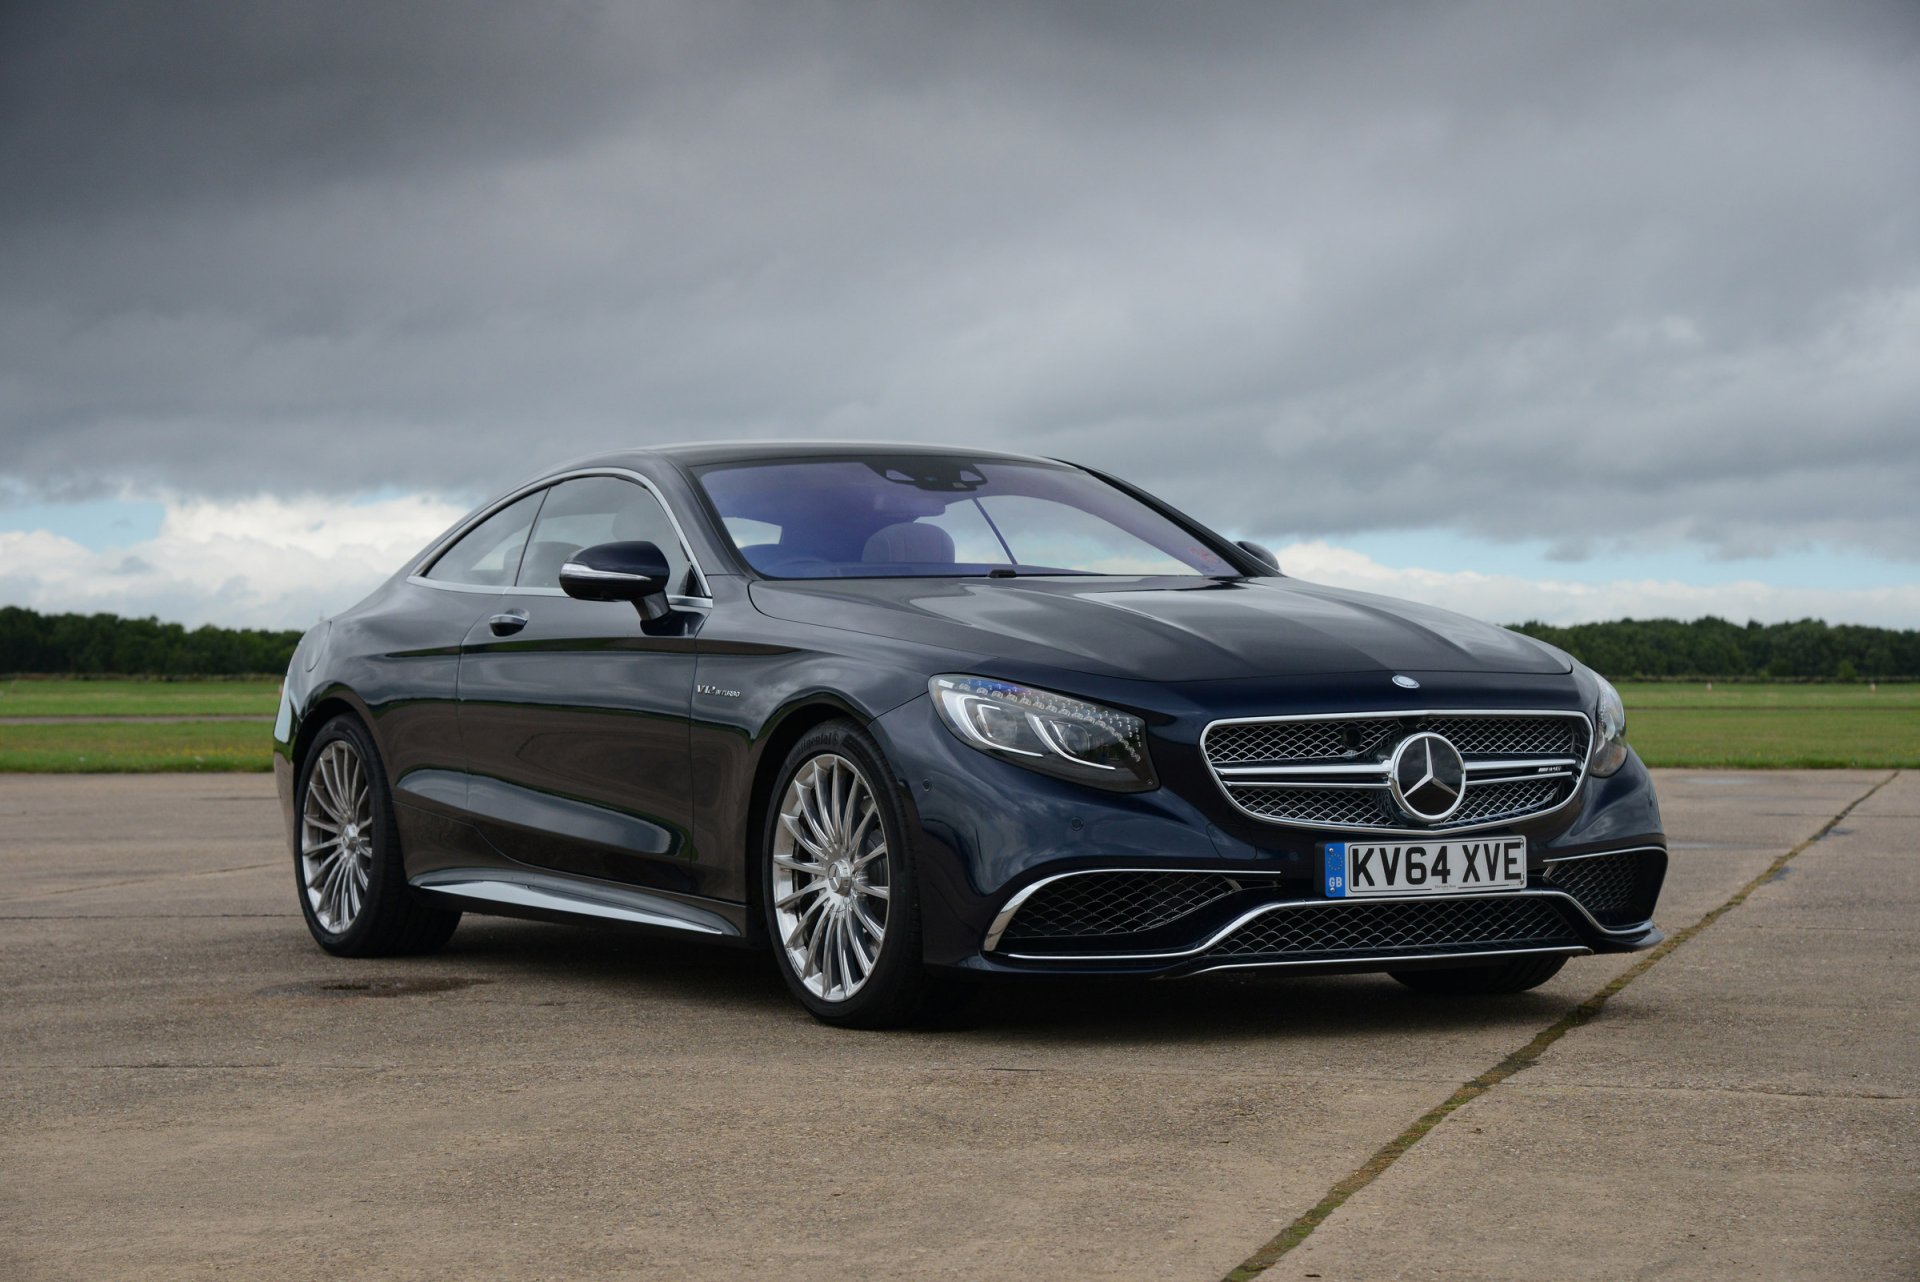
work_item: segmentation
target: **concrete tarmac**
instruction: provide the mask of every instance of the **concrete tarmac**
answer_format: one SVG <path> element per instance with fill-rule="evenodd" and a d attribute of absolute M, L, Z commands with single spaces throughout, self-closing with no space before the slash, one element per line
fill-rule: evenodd
<path fill-rule="evenodd" d="M 0 777 L 0 1277 L 1018 1278 L 1219 1279 L 1341 1188 L 1352 1195 L 1270 1267 L 1267 1278 L 1920 1277 L 1920 1029 L 1917 1025 L 1920 776 L 1884 772 L 1676 773 L 1659 778 L 1675 860 L 1658 919 L 1671 933 L 1720 913 L 1664 957 L 1579 958 L 1537 992 L 1496 999 L 1420 999 L 1383 977 L 1231 977 L 1151 985 L 1048 984 L 997 989 L 953 1027 L 875 1034 L 827 1030 L 793 1005 L 764 957 L 625 933 L 468 917 L 445 952 L 427 959 L 350 962 L 319 953 L 301 925 L 270 780 L 261 775 Z M 1551 1029 L 1563 1035 L 1386 1163 L 1418 1119 Z M 1568 1015 L 1624 974 L 1631 981 L 1574 1020 Z M 1739 892 L 1798 847 L 1800 852 L 1742 900 Z"/>

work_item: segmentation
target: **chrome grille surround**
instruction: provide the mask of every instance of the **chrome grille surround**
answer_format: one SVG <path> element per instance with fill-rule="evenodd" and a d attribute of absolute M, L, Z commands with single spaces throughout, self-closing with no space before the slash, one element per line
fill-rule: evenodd
<path fill-rule="evenodd" d="M 1201 736 L 1202 752 L 1219 786 L 1235 808 L 1260 821 L 1308 828 L 1420 835 L 1482 828 L 1549 813 L 1573 801 L 1584 779 L 1593 729 L 1585 713 L 1563 710 L 1472 710 L 1444 709 L 1235 718 L 1210 723 Z M 1440 823 L 1416 826 L 1392 807 L 1387 788 L 1387 757 L 1399 740 L 1422 729 L 1443 735 L 1461 752 L 1467 768 L 1467 794 L 1458 811 Z"/>
<path fill-rule="evenodd" d="M 1210 872 L 1113 871 L 1085 873 L 1052 878 L 1024 901 L 1002 933 L 1007 940 L 1031 940 L 1139 933 L 1173 922 L 1240 890 L 1242 884 L 1227 874 Z"/>

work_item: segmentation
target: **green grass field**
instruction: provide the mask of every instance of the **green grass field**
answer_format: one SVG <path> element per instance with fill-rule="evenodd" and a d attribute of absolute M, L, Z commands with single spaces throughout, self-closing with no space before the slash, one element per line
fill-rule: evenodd
<path fill-rule="evenodd" d="M 1887 685 L 1871 691 L 1867 685 L 1800 685 L 1632 683 L 1620 686 L 1629 711 L 1629 740 L 1649 765 L 1700 768 L 1920 768 L 1920 684 Z M 263 771 L 271 766 L 271 727 L 257 722 L 0 725 L 0 772 Z M 185 682 L 20 680 L 0 683 L 0 717 L 248 715 L 272 716 L 277 684 L 270 680 Z"/>
<path fill-rule="evenodd" d="M 31 679 L 0 681 L 0 717 L 49 716 L 117 716 L 254 715 L 271 717 L 276 711 L 278 682 L 270 678 L 238 680 L 174 681 L 109 679 L 95 680 Z"/>
<path fill-rule="evenodd" d="M 1882 685 L 1876 692 L 1867 685 L 1779 685 L 1715 683 L 1710 691 L 1704 683 L 1630 683 L 1619 687 L 1628 710 L 1628 739 L 1646 762 L 1658 766 L 1763 768 L 1920 768 L 1920 684 Z"/>
<path fill-rule="evenodd" d="M 177 723 L 105 723 L 0 725 L 0 772 L 99 773 L 139 773 L 169 771 L 264 771 L 271 768 L 272 725 L 255 722 L 181 722 Z"/>

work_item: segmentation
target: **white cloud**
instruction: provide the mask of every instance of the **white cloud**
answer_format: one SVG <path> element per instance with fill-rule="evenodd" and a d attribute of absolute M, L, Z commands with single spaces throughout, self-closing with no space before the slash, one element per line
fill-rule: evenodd
<path fill-rule="evenodd" d="M 151 538 L 127 546 L 91 549 L 74 540 L 44 530 L 0 532 L 0 601 L 51 611 L 107 611 L 128 615 L 154 614 L 171 621 L 242 626 L 299 627 L 352 605 L 464 512 L 465 507 L 432 496 L 415 495 L 351 503 L 317 497 L 169 501 L 159 531 Z"/>
<path fill-rule="evenodd" d="M 227 501 L 171 499 L 154 538 L 96 550 L 47 530 L 0 531 L 0 601 L 48 611 L 105 611 L 135 616 L 148 614 L 196 625 L 295 627 L 351 606 L 466 510 L 464 506 L 429 494 L 346 503 L 314 497 Z M 1900 627 L 1920 627 L 1920 584 L 1851 589 L 1790 588 L 1749 581 L 1703 585 L 1652 579 L 1583 582 L 1386 565 L 1359 551 L 1317 540 L 1288 544 L 1277 552 L 1285 571 L 1303 579 L 1430 603 L 1495 622 L 1540 621 L 1568 623 L 1630 617 L 1720 617 L 1772 621 L 1809 617 Z"/>
<path fill-rule="evenodd" d="M 1583 582 L 1385 565 L 1360 552 L 1316 540 L 1287 545 L 1276 552 L 1285 572 L 1307 580 L 1425 602 L 1498 623 L 1533 621 L 1566 624 L 1626 618 L 1695 618 L 1713 615 L 1741 623 L 1751 620 L 1770 622 L 1811 618 L 1903 628 L 1920 627 L 1920 584 L 1844 589 L 1783 587 L 1752 580 L 1700 585 L 1671 580 L 1625 579 L 1603 582 Z"/>
<path fill-rule="evenodd" d="M 1137 480 L 1213 522 L 1309 539 L 1428 527 L 1587 557 L 1614 544 L 1743 560 L 1810 544 L 1912 563 L 1920 538 L 1914 411 L 1920 388 L 1920 166 L 1914 162 L 1920 6 L 1910 3 L 1531 4 L 1360 5 L 893 5 L 884 21 L 848 5 L 367 6 L 343 24 L 310 7 L 208 1 L 190 9 L 117 6 L 110 41 L 86 4 L 38 5 L 0 41 L 0 245 L 0 484 L 33 503 L 155 488 L 227 498 L 258 492 L 491 491 L 547 460 L 671 440 L 787 435 L 966 441 L 1073 458 Z"/>

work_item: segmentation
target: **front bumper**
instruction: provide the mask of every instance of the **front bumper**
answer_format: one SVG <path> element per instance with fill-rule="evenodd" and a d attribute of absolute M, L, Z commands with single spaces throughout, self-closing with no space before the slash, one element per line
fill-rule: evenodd
<path fill-rule="evenodd" d="M 1000 966 L 1049 972 L 1086 966 L 1167 974 L 1254 968 L 1358 970 L 1469 963 L 1522 954 L 1576 954 L 1646 948 L 1662 936 L 1642 914 L 1646 887 L 1664 875 L 1665 851 L 1650 847 L 1549 863 L 1526 889 L 1497 894 L 1333 899 L 1294 897 L 1283 883 L 1221 873 L 1091 870 L 1048 877 L 1015 893 L 998 914 L 981 952 Z"/>
<path fill-rule="evenodd" d="M 1618 952 L 1649 948 L 1663 937 L 1651 920 L 1668 861 L 1651 782 L 1637 757 L 1608 779 L 1588 779 L 1577 803 L 1555 814 L 1511 825 L 1530 842 L 1527 889 L 1491 895 L 1329 900 L 1321 893 L 1319 850 L 1330 834 L 1272 825 L 1261 831 L 1233 822 L 1225 801 L 1192 784 L 1139 794 L 1107 793 L 1052 779 L 981 754 L 957 742 L 923 698 L 894 711 L 872 726 L 898 772 L 897 787 L 914 825 L 927 963 L 974 972 L 1175 976 L 1227 969 L 1274 968 L 1309 971 L 1361 971 L 1478 964 L 1519 955 Z"/>

